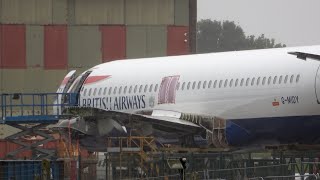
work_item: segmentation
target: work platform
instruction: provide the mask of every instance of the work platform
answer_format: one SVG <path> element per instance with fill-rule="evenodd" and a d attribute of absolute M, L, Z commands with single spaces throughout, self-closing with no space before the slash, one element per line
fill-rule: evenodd
<path fill-rule="evenodd" d="M 57 123 L 61 119 L 67 117 L 61 114 L 63 108 L 71 106 L 76 106 L 77 94 L 71 93 L 15 93 L 11 94 L 0 94 L 0 123 L 14 127 L 22 131 L 7 137 L 6 138 L 7 140 L 21 146 L 19 149 L 8 153 L 6 158 L 10 159 L 14 159 L 17 154 L 24 151 L 31 150 L 33 153 L 33 159 L 40 159 L 44 157 L 49 157 L 53 156 L 53 151 L 41 148 L 39 146 L 54 140 L 46 128 L 48 125 Z M 26 137 L 41 137 L 40 140 L 34 141 L 30 141 L 33 143 L 27 143 L 23 140 Z"/>

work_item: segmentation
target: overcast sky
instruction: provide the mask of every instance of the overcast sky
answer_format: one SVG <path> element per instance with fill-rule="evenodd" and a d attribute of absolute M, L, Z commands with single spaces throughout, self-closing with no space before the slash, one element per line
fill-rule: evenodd
<path fill-rule="evenodd" d="M 275 38 L 277 42 L 284 43 L 288 46 L 317 45 L 316 44 L 320 45 L 320 0 L 198 0 L 198 19 L 205 19 L 209 18 L 213 20 L 231 20 L 242 27 L 246 34 L 247 35 L 259 35 L 263 33 L 267 38 Z"/>

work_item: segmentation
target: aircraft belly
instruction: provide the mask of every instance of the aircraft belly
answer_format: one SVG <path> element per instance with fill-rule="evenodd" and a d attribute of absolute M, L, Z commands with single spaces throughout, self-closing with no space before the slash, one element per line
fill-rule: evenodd
<path fill-rule="evenodd" d="M 281 117 L 251 118 L 253 119 L 232 119 L 227 121 L 226 135 L 228 143 L 233 146 L 245 146 L 251 144 L 272 144 L 276 143 L 283 144 L 290 144 L 294 143 L 307 144 L 314 144 L 320 142 L 319 135 L 315 132 L 317 132 L 320 126 L 320 118 L 319 114 L 314 116 L 303 116 Z"/>

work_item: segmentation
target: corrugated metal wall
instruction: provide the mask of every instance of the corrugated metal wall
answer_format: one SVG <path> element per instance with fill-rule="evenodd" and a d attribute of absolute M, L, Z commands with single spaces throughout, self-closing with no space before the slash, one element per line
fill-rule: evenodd
<path fill-rule="evenodd" d="M 68 41 L 67 26 L 65 25 L 51 25 L 49 26 L 45 26 L 44 29 L 44 68 L 47 69 L 65 69 L 67 68 L 68 60 Z"/>
<path fill-rule="evenodd" d="M 26 28 L 26 57 L 27 67 L 33 67 L 31 68 L 38 67 L 43 67 L 44 51 L 42 51 L 42 50 L 44 46 L 44 33 L 43 26 L 35 25 L 27 25 Z"/>
<path fill-rule="evenodd" d="M 101 63 L 102 62 L 101 57 L 101 34 L 99 30 L 99 26 L 70 26 L 68 29 L 68 65 L 70 68 L 75 67 L 88 67 L 88 68 Z"/>
<path fill-rule="evenodd" d="M 124 0 L 76 0 L 75 3 L 75 23 L 84 25 L 89 24 L 124 24 Z"/>
<path fill-rule="evenodd" d="M 189 28 L 186 26 L 168 26 L 167 31 L 168 32 L 167 37 L 168 42 L 167 45 L 167 55 L 179 55 L 188 54 L 189 52 L 189 37 L 188 39 Z"/>
<path fill-rule="evenodd" d="M 48 24 L 52 22 L 52 0 L 2 0 L 2 23 L 11 24 Z"/>
<path fill-rule="evenodd" d="M 81 72 L 97 64 L 118 59 L 148 57 L 183 54 L 189 53 L 189 42 L 184 33 L 188 32 L 189 20 L 189 0 L 0 0 L 0 92 L 55 92 L 61 80 L 69 70 L 76 69 Z"/>
<path fill-rule="evenodd" d="M 1 25 L 1 56 L 0 68 L 25 68 L 26 66 L 26 54 L 25 29 L 26 31 L 25 25 Z"/>
<path fill-rule="evenodd" d="M 126 24 L 131 25 L 151 25 L 170 24 L 174 24 L 174 1 L 172 0 L 126 0 Z"/>
<path fill-rule="evenodd" d="M 113 60 L 121 59 L 125 59 L 126 57 L 126 27 L 124 26 L 110 26 L 104 25 L 106 26 L 100 26 L 100 28 L 102 39 L 102 43 L 101 47 L 102 53 L 102 61 L 105 62 Z"/>

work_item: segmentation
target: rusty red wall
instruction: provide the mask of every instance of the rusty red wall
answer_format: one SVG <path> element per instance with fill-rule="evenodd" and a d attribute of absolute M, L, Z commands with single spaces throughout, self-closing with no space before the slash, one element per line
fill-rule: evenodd
<path fill-rule="evenodd" d="M 167 29 L 167 55 L 179 55 L 188 54 L 189 52 L 189 38 L 188 40 L 189 33 L 188 35 L 189 27 L 187 26 L 168 26 Z"/>
<path fill-rule="evenodd" d="M 0 25 L 1 32 L 1 39 L 0 44 L 1 42 L 0 48 L 1 46 L 0 52 L 1 50 L 0 56 L 1 54 L 0 63 L 0 68 L 26 68 L 26 43 L 25 32 L 26 30 L 25 25 Z"/>
<path fill-rule="evenodd" d="M 68 52 L 67 46 L 68 48 L 67 41 L 68 37 L 67 30 L 67 26 L 65 25 L 49 25 L 44 27 L 44 68 L 47 69 L 66 69 L 67 67 L 68 62 L 67 61 L 68 55 L 67 50 Z"/>
<path fill-rule="evenodd" d="M 125 26 L 100 26 L 100 30 L 102 35 L 102 44 L 101 48 L 102 54 L 102 61 L 104 62 L 113 61 L 111 60 L 125 59 L 126 57 L 126 30 Z"/>

